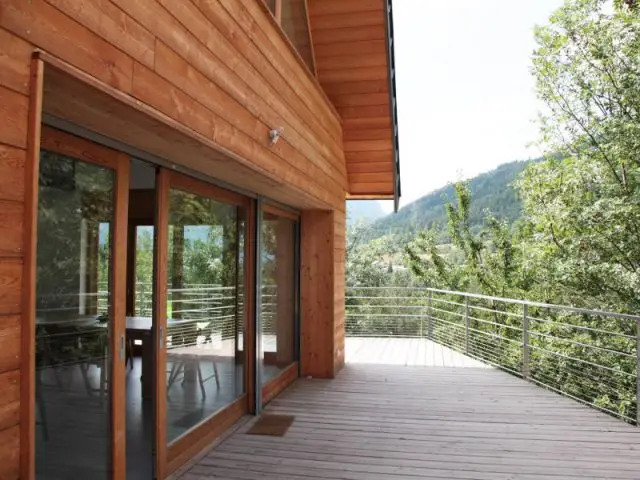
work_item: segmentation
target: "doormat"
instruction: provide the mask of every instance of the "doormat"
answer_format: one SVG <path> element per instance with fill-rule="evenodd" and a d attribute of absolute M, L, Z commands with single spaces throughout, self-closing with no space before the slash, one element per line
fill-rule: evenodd
<path fill-rule="evenodd" d="M 293 422 L 295 418 L 294 416 L 286 415 L 262 415 L 246 433 L 252 435 L 280 436 L 284 436 Z"/>

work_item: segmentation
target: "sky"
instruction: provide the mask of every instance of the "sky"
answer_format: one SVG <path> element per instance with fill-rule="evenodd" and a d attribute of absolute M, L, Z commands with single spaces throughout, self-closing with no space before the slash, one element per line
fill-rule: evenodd
<path fill-rule="evenodd" d="M 535 96 L 535 83 L 530 71 L 531 55 L 535 47 L 533 29 L 535 25 L 546 23 L 551 13 L 562 4 L 561 0 L 394 0 L 394 23 L 402 193 L 401 206 L 453 181 L 490 170 L 503 163 L 541 156 L 540 151 L 531 144 L 538 139 L 538 128 L 534 122 L 542 106 Z M 381 202 L 386 212 L 392 210 L 392 202 Z"/>

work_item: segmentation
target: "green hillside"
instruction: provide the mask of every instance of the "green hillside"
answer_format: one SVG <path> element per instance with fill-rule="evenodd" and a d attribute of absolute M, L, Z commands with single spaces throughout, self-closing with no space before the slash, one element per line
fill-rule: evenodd
<path fill-rule="evenodd" d="M 484 173 L 470 179 L 469 183 L 473 199 L 472 203 L 471 218 L 472 224 L 479 227 L 482 222 L 484 211 L 487 210 L 497 217 L 512 222 L 520 216 L 520 202 L 512 185 L 517 176 L 521 173 L 529 162 L 538 160 L 529 160 L 506 163 L 489 172 Z M 455 195 L 453 185 L 448 185 L 429 194 L 402 208 L 397 214 L 393 214 L 383 217 L 372 224 L 369 235 L 371 239 L 390 234 L 405 236 L 413 236 L 417 231 L 436 227 L 443 232 L 443 237 L 446 237 L 447 220 L 444 205 L 448 202 L 454 201 Z"/>

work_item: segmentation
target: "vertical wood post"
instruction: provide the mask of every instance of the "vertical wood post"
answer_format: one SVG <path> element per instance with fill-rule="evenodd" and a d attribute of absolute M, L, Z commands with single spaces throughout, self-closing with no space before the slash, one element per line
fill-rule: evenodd
<path fill-rule="evenodd" d="M 433 327 L 432 306 L 432 293 L 433 292 L 429 291 L 428 296 L 428 305 L 427 309 L 428 323 L 428 338 L 429 340 L 433 340 Z"/>
<path fill-rule="evenodd" d="M 303 210 L 301 218 L 301 275 L 300 284 L 301 314 L 300 347 L 301 375 L 319 378 L 333 378 L 336 370 L 334 353 L 342 346 L 336 344 L 344 335 L 344 327 L 335 323 L 341 320 L 341 315 L 336 313 L 336 290 L 342 299 L 345 286 L 336 282 L 336 260 L 338 256 L 335 246 L 335 211 L 317 210 Z"/>
<path fill-rule="evenodd" d="M 27 147 L 25 166 L 24 193 L 24 250 L 22 284 L 22 305 L 21 350 L 20 409 L 20 478 L 31 480 L 35 478 L 35 416 L 36 366 L 35 362 L 36 340 L 36 289 L 37 265 L 36 257 L 37 243 L 39 169 L 43 91 L 44 65 L 42 61 L 34 58 L 31 62 L 29 96 Z"/>
<path fill-rule="evenodd" d="M 465 321 L 465 351 L 468 355 L 469 351 L 469 344 L 470 330 L 469 307 L 469 297 L 465 295 L 465 315 L 464 313 Z"/>
<path fill-rule="evenodd" d="M 525 303 L 523 307 L 523 353 L 522 370 L 522 374 L 523 378 L 528 379 L 530 375 L 530 356 L 529 333 L 529 323 L 528 308 L 528 304 Z"/>

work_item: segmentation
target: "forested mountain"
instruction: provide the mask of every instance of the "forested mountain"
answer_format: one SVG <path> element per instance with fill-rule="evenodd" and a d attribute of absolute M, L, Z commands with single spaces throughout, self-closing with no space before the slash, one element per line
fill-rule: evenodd
<path fill-rule="evenodd" d="M 520 216 L 521 205 L 515 190 L 512 185 L 519 174 L 523 171 L 527 164 L 536 160 L 517 161 L 504 164 L 491 171 L 479 175 L 469 180 L 469 185 L 473 200 L 470 215 L 470 220 L 473 227 L 481 227 L 485 209 L 489 211 L 498 218 L 507 220 L 510 224 Z M 447 227 L 447 218 L 444 205 L 455 200 L 455 193 L 453 185 L 448 185 L 421 198 L 404 207 L 396 214 L 390 214 L 378 220 L 371 225 L 369 237 L 373 239 L 388 234 L 413 236 L 418 231 L 436 227 L 446 235 Z"/>
<path fill-rule="evenodd" d="M 383 208 L 378 201 L 372 200 L 352 200 L 347 202 L 347 225 L 353 225 L 357 223 L 362 223 L 369 224 L 379 219 L 385 215 Z"/>

